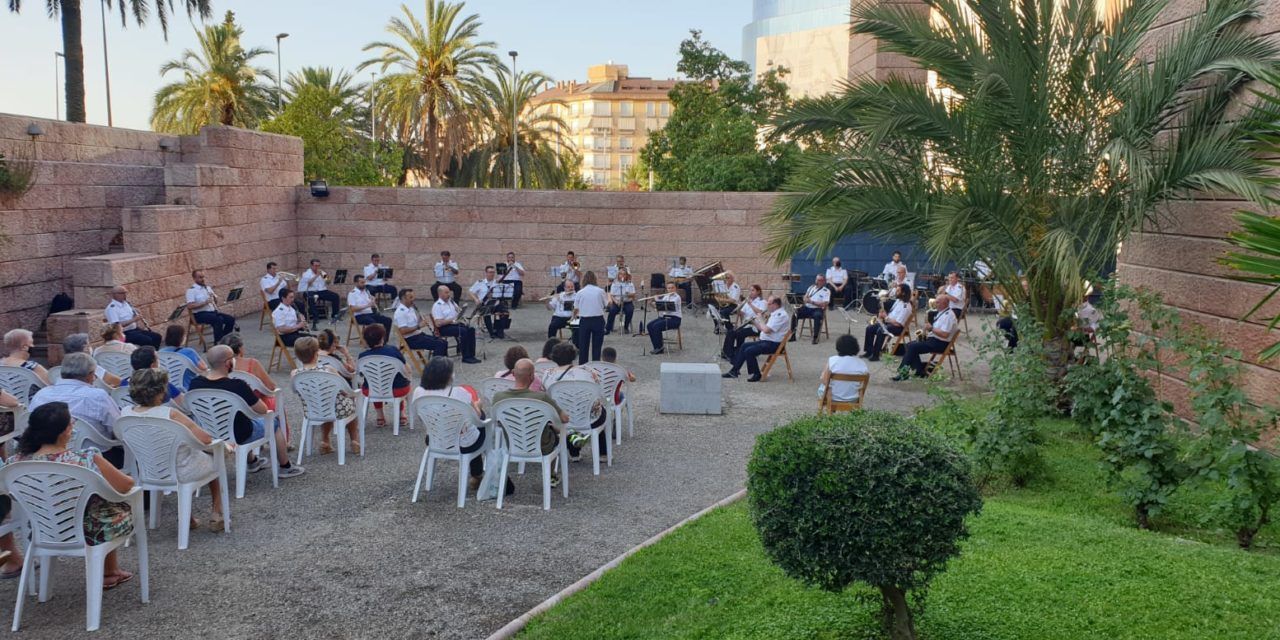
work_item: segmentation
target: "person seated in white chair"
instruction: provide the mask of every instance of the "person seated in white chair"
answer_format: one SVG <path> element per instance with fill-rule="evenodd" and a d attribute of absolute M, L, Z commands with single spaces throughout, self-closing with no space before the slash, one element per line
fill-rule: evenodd
<path fill-rule="evenodd" d="M 74 353 L 90 353 L 89 346 L 89 335 L 85 333 L 76 333 L 67 335 L 63 340 L 63 355 Z M 102 365 L 97 365 L 95 371 L 97 378 L 110 387 L 115 388 L 127 383 L 123 379 L 107 371 Z"/>
<path fill-rule="evenodd" d="M 124 332 L 119 323 L 107 323 L 102 326 L 101 333 L 103 344 L 93 350 L 91 355 L 95 355 L 106 352 L 131 354 L 138 346 L 126 342 Z"/>
<path fill-rule="evenodd" d="M 594 371 L 574 364 L 578 356 L 578 349 L 572 342 L 562 341 L 552 348 L 551 358 L 558 366 L 543 371 L 541 380 L 544 387 L 548 389 L 557 382 L 567 380 L 574 380 L 598 383 L 598 376 Z M 569 442 L 569 452 L 572 461 L 579 461 L 581 457 L 581 446 L 589 437 L 572 433 Z M 607 417 L 601 404 L 597 403 L 592 412 L 593 420 L 590 426 L 594 428 L 602 425 Z M 607 456 L 608 448 L 608 437 L 599 437 L 600 456 Z"/>
<path fill-rule="evenodd" d="M 0 555 L 4 555 L 0 568 L 0 579 L 12 579 L 19 576 L 23 565 L 23 558 L 11 532 L 0 537 Z M 11 412 L 2 412 L 0 418 L 0 435 L 6 435 L 12 432 L 14 428 L 13 419 L 15 414 Z M 0 389 L 0 408 L 9 409 L 16 409 L 20 404 L 18 398 Z M 12 499 L 8 496 L 0 496 L 0 522 L 7 520 L 12 509 Z"/>
<path fill-rule="evenodd" d="M 504 364 L 506 369 L 495 373 L 494 377 L 509 380 L 515 380 L 514 371 L 516 363 L 523 359 L 529 359 L 529 355 L 524 346 L 516 345 L 509 348 L 504 355 Z M 544 391 L 540 381 L 536 376 L 530 388 L 535 391 Z M 559 341 L 553 340 L 549 341 L 551 348 Z M 547 349 L 547 356 L 550 352 L 550 346 Z"/>
<path fill-rule="evenodd" d="M 3 341 L 3 357 L 0 357 L 0 365 L 24 368 L 32 372 L 45 385 L 51 384 L 48 372 L 43 366 L 30 359 L 30 352 L 34 345 L 33 333 L 25 329 L 13 329 L 4 334 Z"/>
<path fill-rule="evenodd" d="M 561 423 L 567 423 L 571 417 L 544 391 L 535 391 L 530 388 L 535 378 L 535 365 L 530 359 L 521 359 L 511 368 L 516 383 L 513 389 L 501 391 L 494 395 L 493 401 L 495 405 L 504 400 L 515 399 L 537 400 L 550 405 L 557 413 Z M 557 447 L 560 432 L 550 421 L 544 428 L 540 445 L 542 454 L 547 455 Z M 560 470 L 555 468 L 552 472 L 552 487 L 558 487 L 560 483 Z M 513 484 L 507 483 L 508 491 L 512 488 Z"/>
<path fill-rule="evenodd" d="M 829 358 L 826 366 L 821 376 L 821 383 L 818 390 L 819 398 L 823 397 L 827 386 L 831 386 L 831 401 L 836 402 L 856 402 L 859 396 L 860 388 L 860 383 L 853 381 L 831 381 L 832 374 L 856 375 L 869 373 L 868 365 L 862 358 L 858 357 L 859 345 L 857 340 L 852 335 L 846 334 L 839 337 L 836 342 L 836 355 Z"/>
<path fill-rule="evenodd" d="M 33 412 L 38 408 L 51 402 L 62 402 L 67 404 L 73 416 L 83 421 L 104 440 L 115 440 L 114 425 L 120 414 L 117 405 L 108 392 L 94 385 L 97 365 L 90 355 L 83 353 L 73 353 L 65 356 L 62 362 L 61 378 L 56 384 L 42 389 L 31 398 L 28 409 Z M 114 465 L 122 468 L 124 460 L 124 449 L 120 445 L 101 453 Z"/>
<path fill-rule="evenodd" d="M 413 402 L 423 397 L 448 397 L 467 404 L 475 413 L 475 418 L 484 419 L 485 414 L 478 394 L 468 387 L 454 384 L 454 368 L 452 360 L 447 357 L 433 356 L 424 369 L 419 388 L 415 389 L 412 396 Z M 459 452 L 465 454 L 475 453 L 483 448 L 486 437 L 486 428 L 467 419 L 459 438 Z M 471 491 L 478 489 L 484 473 L 484 457 L 478 456 L 470 460 L 468 486 Z M 510 495 L 514 489 L 514 484 L 509 478 L 505 495 Z M 430 438 L 428 434 L 425 439 L 426 444 L 430 446 Z"/>
<path fill-rule="evenodd" d="M 216 389 L 231 393 L 239 397 L 256 415 L 264 415 L 269 411 L 247 383 L 229 376 L 230 372 L 235 370 L 235 358 L 231 347 L 219 344 L 209 349 L 206 355 L 209 365 L 208 372 L 193 381 L 189 390 Z M 233 435 L 237 444 L 256 441 L 264 436 L 266 428 L 263 418 L 252 418 L 238 412 L 234 418 Z M 278 423 L 272 426 L 277 444 L 276 452 L 279 465 L 278 478 L 288 478 L 303 474 L 306 470 L 300 465 L 291 465 L 288 458 L 287 445 L 282 426 Z M 248 472 L 256 472 L 269 467 L 269 460 L 260 455 L 248 463 Z"/>
<path fill-rule="evenodd" d="M 318 364 L 320 349 L 318 340 L 310 335 L 297 340 L 294 347 L 299 366 L 291 374 L 291 378 L 304 371 L 321 371 L 341 375 L 340 371 L 327 364 Z M 354 399 L 349 395 L 340 394 L 336 397 L 334 415 L 339 419 L 353 418 L 356 414 Z M 335 424 L 332 420 L 320 425 L 321 439 L 319 454 L 324 455 L 332 453 L 334 449 L 331 443 L 331 438 Z M 351 453 L 359 455 L 361 451 L 359 440 L 358 424 L 356 420 L 351 420 L 346 423 L 347 437 Z M 302 401 L 305 409 L 305 400 Z"/>
<path fill-rule="evenodd" d="M 129 380 L 129 396 L 137 404 L 121 410 L 122 417 L 133 416 L 167 419 L 178 423 L 187 428 L 200 443 L 208 445 L 215 439 L 182 412 L 165 405 L 169 384 L 167 372 L 156 368 L 145 368 L 134 371 Z M 177 476 L 179 482 L 185 482 L 208 475 L 214 470 L 214 460 L 211 454 L 183 446 L 178 449 Z M 213 531 L 221 531 L 225 528 L 220 505 L 221 485 L 216 479 L 209 484 L 211 499 L 211 513 L 208 527 Z M 192 515 L 190 525 L 193 530 L 199 526 L 199 521 Z M 229 451 L 234 449 L 234 443 L 225 443 Z"/>

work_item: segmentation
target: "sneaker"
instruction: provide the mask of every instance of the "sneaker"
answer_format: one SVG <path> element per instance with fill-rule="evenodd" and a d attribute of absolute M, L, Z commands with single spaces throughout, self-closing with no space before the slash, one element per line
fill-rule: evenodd
<path fill-rule="evenodd" d="M 722 378 L 729 379 L 735 379 L 739 377 L 739 374 L 731 371 L 722 374 Z"/>
<path fill-rule="evenodd" d="M 255 473 L 264 470 L 270 466 L 268 460 L 263 456 L 258 456 L 255 460 L 247 462 L 246 470 L 250 473 Z"/>
<path fill-rule="evenodd" d="M 466 357 L 462 359 L 462 363 L 471 364 L 480 364 L 482 361 L 477 358 L 473 357 Z"/>
<path fill-rule="evenodd" d="M 287 478 L 301 475 L 306 472 L 305 468 L 296 464 L 292 464 L 288 467 L 283 467 L 279 469 L 278 476 L 280 478 Z"/>
<path fill-rule="evenodd" d="M 651 351 L 652 356 L 653 355 L 660 355 L 665 353 L 665 348 L 661 348 Z"/>
<path fill-rule="evenodd" d="M 560 485 L 560 478 L 558 474 L 553 474 L 551 477 L 550 484 L 552 488 L 558 488 Z"/>

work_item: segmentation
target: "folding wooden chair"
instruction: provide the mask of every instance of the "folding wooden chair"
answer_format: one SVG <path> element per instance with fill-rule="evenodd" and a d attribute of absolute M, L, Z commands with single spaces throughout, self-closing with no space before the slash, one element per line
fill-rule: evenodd
<path fill-rule="evenodd" d="M 264 292 L 262 292 L 263 305 L 260 315 L 260 320 L 259 329 L 260 331 L 265 327 L 267 323 L 271 322 L 272 312 L 270 308 L 269 303 Z"/>
<path fill-rule="evenodd" d="M 683 322 L 681 327 L 677 327 L 674 336 L 674 340 L 670 335 L 670 331 L 663 331 L 663 345 L 664 351 L 668 345 L 674 346 L 679 350 L 683 350 L 682 328 Z"/>
<path fill-rule="evenodd" d="M 776 349 L 769 357 L 761 370 L 761 380 L 767 380 L 770 372 L 780 355 L 785 362 L 789 381 L 794 382 L 792 369 L 787 352 L 787 346 L 792 333 L 788 331 Z"/>
<path fill-rule="evenodd" d="M 915 323 L 915 313 L 909 316 L 901 334 L 895 337 L 888 350 L 884 353 L 890 356 L 896 355 L 899 346 L 905 346 L 906 341 L 909 340 Z"/>
<path fill-rule="evenodd" d="M 205 335 L 206 330 L 210 331 L 210 339 L 212 339 L 212 327 L 209 325 L 202 324 L 194 319 L 194 314 L 189 307 L 187 313 L 188 321 L 186 341 L 186 345 L 190 346 L 193 341 L 198 341 L 200 345 L 201 351 L 207 351 L 208 347 L 206 342 Z"/>
<path fill-rule="evenodd" d="M 421 375 L 425 368 L 427 361 L 427 357 L 423 351 L 410 348 L 403 334 L 399 331 L 398 327 L 393 327 L 393 331 L 397 338 L 399 343 L 398 347 L 408 363 L 416 375 Z"/>
<path fill-rule="evenodd" d="M 283 365 L 287 358 L 289 366 L 289 372 L 297 368 L 292 352 L 284 343 L 273 322 L 270 324 L 274 338 L 274 342 L 268 365 L 269 372 Z"/>
<path fill-rule="evenodd" d="M 805 329 L 809 329 L 810 336 L 814 336 L 813 327 L 817 318 L 809 318 L 803 318 L 799 321 L 796 334 L 798 339 L 804 337 Z M 823 320 L 822 333 L 825 338 L 830 338 L 829 328 L 831 319 L 830 317 L 831 309 L 830 307 L 824 311 Z"/>
<path fill-rule="evenodd" d="M 826 386 L 824 393 L 819 402 L 818 414 L 826 413 L 833 414 L 839 411 L 850 411 L 862 409 L 862 404 L 870 379 L 870 374 L 845 374 L 831 373 L 830 381 Z M 859 384 L 858 395 L 857 399 L 852 402 L 832 401 L 832 386 L 836 381 L 855 382 Z"/>
<path fill-rule="evenodd" d="M 930 360 L 926 363 L 926 369 L 931 376 L 935 374 L 942 369 L 944 363 L 950 367 L 953 377 L 963 380 L 957 356 L 955 351 L 955 347 L 961 333 L 958 326 L 952 338 L 948 343 L 943 352 L 931 354 Z"/>
<path fill-rule="evenodd" d="M 360 325 L 356 322 L 354 313 L 350 313 L 348 317 L 349 318 L 347 335 L 346 336 L 346 343 L 351 344 L 353 333 L 361 342 L 363 345 L 363 334 Z"/>

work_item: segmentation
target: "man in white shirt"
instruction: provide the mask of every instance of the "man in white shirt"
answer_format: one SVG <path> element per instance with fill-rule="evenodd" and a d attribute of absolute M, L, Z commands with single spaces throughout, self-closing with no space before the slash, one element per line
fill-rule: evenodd
<path fill-rule="evenodd" d="M 271 261 L 266 264 L 266 273 L 260 280 L 260 288 L 270 310 L 274 311 L 276 307 L 280 302 L 280 290 L 286 287 L 285 280 L 282 276 L 278 275 L 278 266 L 276 262 Z"/>
<path fill-rule="evenodd" d="M 501 282 L 508 283 L 514 285 L 511 307 L 514 309 L 519 308 L 520 302 L 523 296 L 523 279 L 525 272 L 524 266 L 517 260 L 513 251 L 506 254 L 506 272 L 500 279 Z"/>
<path fill-rule="evenodd" d="M 575 290 L 580 283 L 581 277 L 580 263 L 577 260 L 575 252 L 569 250 L 566 254 L 566 261 L 558 268 L 562 278 L 562 282 L 556 288 L 557 293 L 565 290 L 565 283 L 573 283 Z"/>
<path fill-rule="evenodd" d="M 832 295 L 830 300 L 834 301 L 839 300 L 842 305 L 849 300 L 850 291 L 848 287 L 849 283 L 849 275 L 847 270 L 842 265 L 842 260 L 838 257 L 833 257 L 831 266 L 826 269 L 825 276 Z"/>
<path fill-rule="evenodd" d="M 882 276 L 889 284 L 891 289 L 894 288 L 895 281 L 897 280 L 899 272 L 899 267 L 905 267 L 902 262 L 902 256 L 900 251 L 894 251 L 890 262 L 886 263 L 882 271 Z"/>
<path fill-rule="evenodd" d="M 496 277 L 495 267 L 486 265 L 484 278 L 475 282 L 467 291 L 479 309 L 482 305 L 488 307 L 488 312 L 483 315 L 485 327 L 490 337 L 497 339 L 504 339 L 506 329 L 510 327 L 510 316 L 504 304 L 495 298 L 497 293 L 495 289 L 499 283 Z"/>
<path fill-rule="evenodd" d="M 634 303 L 637 293 L 629 271 L 624 270 L 619 272 L 617 277 L 609 286 L 608 314 L 605 329 L 605 336 L 613 332 L 615 319 L 620 312 L 623 316 L 623 332 L 630 335 L 634 308 Z"/>
<path fill-rule="evenodd" d="M 585 364 L 588 360 L 596 361 L 600 359 L 605 331 L 605 312 L 608 301 L 608 294 L 597 285 L 597 277 L 593 271 L 587 271 L 582 278 L 583 285 L 575 295 L 575 313 L 579 319 L 578 340 L 579 365 Z"/>
<path fill-rule="evenodd" d="M 620 273 L 626 272 L 629 273 L 629 269 L 625 265 L 625 261 L 624 256 L 618 255 L 615 259 L 615 264 L 608 266 L 607 271 L 607 276 L 610 284 L 618 279 Z"/>
<path fill-rule="evenodd" d="M 817 344 L 822 329 L 825 311 L 829 305 L 831 292 L 826 286 L 825 276 L 819 274 L 815 279 L 815 284 L 810 286 L 803 297 L 804 305 L 797 310 L 795 317 L 791 318 L 791 328 L 792 332 L 791 341 L 796 341 L 795 329 L 800 319 L 809 318 L 813 319 L 813 329 L 812 344 Z"/>
<path fill-rule="evenodd" d="M 968 298 L 968 293 L 965 284 L 960 280 L 958 272 L 953 271 L 947 274 L 947 281 L 942 291 L 951 299 L 950 304 L 950 308 L 955 314 L 957 318 L 962 318 L 963 314 Z"/>
<path fill-rule="evenodd" d="M 355 275 L 354 280 L 354 287 L 347 295 L 348 310 L 358 325 L 362 326 L 376 323 L 383 325 L 389 335 L 391 328 L 391 319 L 375 311 L 375 301 L 372 289 L 368 284 L 365 275 Z"/>
<path fill-rule="evenodd" d="M 293 305 L 295 293 L 287 288 L 280 291 L 281 302 L 272 313 L 273 326 L 286 347 L 292 347 L 298 338 L 309 335 L 305 330 L 306 324 L 305 320 L 300 317 Z"/>
<path fill-rule="evenodd" d="M 736 312 L 741 318 L 744 324 L 736 327 L 729 323 L 722 349 L 721 358 L 731 361 L 738 350 L 750 337 L 760 335 L 754 322 L 755 318 L 766 313 L 768 304 L 767 300 L 763 295 L 763 291 L 760 285 L 751 285 L 748 297 L 740 306 Z"/>
<path fill-rule="evenodd" d="M 127 289 L 122 286 L 114 286 L 111 292 L 111 300 L 106 307 L 104 314 L 107 323 L 118 323 L 124 331 L 125 341 L 133 345 L 159 347 L 162 338 L 158 333 L 151 331 L 148 323 L 127 300 Z"/>
<path fill-rule="evenodd" d="M 547 331 L 547 339 L 555 337 L 560 330 L 567 326 L 574 313 L 575 284 L 567 279 L 563 286 L 563 290 L 552 295 L 547 301 L 547 307 L 553 313 Z"/>
<path fill-rule="evenodd" d="M 452 300 L 452 290 L 446 283 L 437 287 L 437 299 L 432 308 L 432 317 L 440 337 L 456 337 L 459 342 L 459 348 L 462 354 L 462 362 L 470 364 L 477 364 L 481 361 L 475 357 L 476 336 L 475 330 L 471 327 L 460 324 L 459 319 L 460 309 Z"/>
<path fill-rule="evenodd" d="M 775 353 L 784 338 L 791 323 L 787 313 L 782 307 L 781 297 L 775 296 L 769 298 L 766 311 L 767 319 L 757 315 L 754 322 L 761 335 L 758 341 L 744 343 L 734 356 L 731 369 L 721 376 L 725 378 L 738 378 L 743 364 L 746 364 L 749 375 L 748 381 L 757 382 L 761 380 L 761 373 L 757 359 L 759 355 Z"/>
<path fill-rule="evenodd" d="M 661 354 L 665 352 L 663 340 L 663 331 L 680 328 L 682 320 L 682 299 L 676 290 L 677 286 L 674 282 L 666 282 L 666 293 L 657 297 L 655 302 L 671 302 L 674 308 L 670 311 L 660 311 L 660 317 L 652 321 L 647 325 L 646 330 L 651 342 L 653 354 Z"/>
<path fill-rule="evenodd" d="M 898 381 L 907 379 L 907 370 L 911 370 L 917 377 L 925 377 L 928 372 L 920 355 L 930 353 L 942 353 L 954 338 L 957 330 L 957 318 L 950 308 L 950 297 L 942 293 L 935 300 L 935 308 L 938 312 L 933 323 L 926 325 L 926 339 L 922 341 L 912 341 L 907 344 L 901 372 L 891 380 Z"/>
<path fill-rule="evenodd" d="M 438 301 L 440 297 L 438 293 L 440 286 L 446 286 L 452 293 L 454 298 L 459 298 L 463 295 L 461 287 L 456 281 L 459 271 L 458 262 L 451 260 L 451 253 L 447 250 L 440 253 L 441 258 L 434 266 L 436 281 L 432 286 L 433 298 Z"/>
<path fill-rule="evenodd" d="M 742 300 L 742 293 L 741 288 L 736 282 L 736 275 L 731 271 L 726 271 L 722 279 L 713 281 L 713 292 L 722 295 L 725 302 L 716 309 L 722 320 L 722 324 L 726 331 L 731 330 L 733 326 L 730 319 L 733 313 L 738 307 Z"/>
<path fill-rule="evenodd" d="M 384 294 L 394 299 L 398 297 L 397 288 L 390 284 L 391 277 L 380 277 L 380 272 L 385 273 L 388 269 L 381 262 L 380 254 L 375 253 L 371 255 L 371 263 L 365 266 L 362 272 L 366 282 L 366 287 L 370 293 L 375 296 Z"/>
<path fill-rule="evenodd" d="M 692 268 L 688 266 L 686 257 L 682 256 L 678 258 L 678 264 L 670 269 L 668 276 L 674 280 L 676 285 L 683 293 L 683 300 L 688 307 L 692 308 L 693 304 L 692 299 L 692 278 L 694 274 Z"/>
<path fill-rule="evenodd" d="M 905 330 L 914 312 L 914 308 L 911 302 L 911 290 L 903 285 L 898 287 L 896 299 L 893 303 L 890 310 L 881 309 L 877 315 L 880 321 L 875 324 L 868 324 L 864 336 L 865 354 L 871 362 L 879 361 L 881 351 L 890 336 L 900 336 Z"/>
<path fill-rule="evenodd" d="M 447 356 L 447 341 L 423 331 L 423 327 L 430 327 L 429 323 L 424 320 L 413 305 L 416 297 L 413 289 L 405 288 L 398 291 L 399 300 L 393 313 L 393 318 L 396 329 L 409 349 L 417 351 L 428 351 L 437 356 Z"/>
<path fill-rule="evenodd" d="M 299 289 L 304 295 L 311 310 L 312 326 L 315 329 L 321 316 L 321 303 L 327 303 L 329 307 L 329 316 L 331 323 L 335 323 L 339 317 L 340 299 L 336 293 L 327 289 L 328 274 L 321 267 L 319 259 L 312 259 L 308 270 L 303 273 L 300 278 Z"/>
<path fill-rule="evenodd" d="M 234 316 L 217 311 L 217 297 L 211 287 L 206 286 L 204 273 L 201 269 L 192 272 L 193 285 L 187 290 L 185 298 L 187 307 L 191 312 L 196 322 L 210 326 L 214 335 L 214 342 L 218 342 L 227 334 L 237 329 Z"/>

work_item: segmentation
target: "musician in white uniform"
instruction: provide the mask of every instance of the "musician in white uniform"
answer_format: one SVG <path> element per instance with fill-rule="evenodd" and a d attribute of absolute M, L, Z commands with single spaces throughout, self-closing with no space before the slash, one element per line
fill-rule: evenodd
<path fill-rule="evenodd" d="M 842 260 L 838 257 L 833 257 L 831 266 L 826 269 L 825 275 L 831 294 L 831 299 L 833 302 L 838 299 L 842 304 L 847 302 L 852 292 L 848 289 L 849 281 L 849 275 L 847 270 L 842 265 Z"/>
<path fill-rule="evenodd" d="M 397 288 L 390 284 L 391 278 L 379 278 L 378 271 L 387 269 L 381 262 L 380 255 L 375 253 L 371 255 L 371 262 L 363 268 L 363 275 L 366 281 L 366 286 L 369 292 L 375 296 L 382 294 L 388 295 L 392 298 L 398 297 Z"/>
<path fill-rule="evenodd" d="M 582 286 L 575 295 L 574 300 L 575 307 L 574 312 L 579 321 L 579 328 L 577 333 L 579 365 L 585 364 L 588 360 L 599 361 L 605 333 L 605 312 L 608 301 L 608 294 L 597 285 L 597 278 L 594 272 L 589 270 L 582 277 Z M 587 357 L 590 349 L 590 358 Z"/>
<path fill-rule="evenodd" d="M 500 282 L 513 284 L 513 290 L 511 309 L 519 308 L 520 302 L 523 295 L 523 279 L 525 272 L 524 266 L 517 260 L 513 251 L 506 254 L 506 263 L 507 269 L 505 274 L 500 278 Z"/>
<path fill-rule="evenodd" d="M 670 269 L 668 275 L 672 279 L 680 278 L 684 280 L 675 284 L 683 293 L 683 299 L 686 305 L 692 308 L 692 279 L 694 272 L 692 268 L 688 266 L 686 257 L 682 256 L 678 258 L 678 264 Z"/>
<path fill-rule="evenodd" d="M 402 337 L 406 345 L 413 350 L 429 351 L 438 356 L 447 356 L 447 341 L 422 330 L 431 326 L 420 314 L 414 305 L 416 297 L 413 289 L 405 288 L 398 291 L 398 301 L 393 314 L 393 319 L 396 329 Z"/>
<path fill-rule="evenodd" d="M 474 328 L 460 323 L 460 307 L 453 301 L 451 287 L 442 284 L 437 289 L 438 298 L 432 308 L 432 318 L 439 334 L 443 337 L 456 337 L 459 342 L 459 348 L 462 354 L 462 362 L 470 364 L 477 364 L 481 361 L 475 357 L 476 335 Z"/>
<path fill-rule="evenodd" d="M 933 323 L 926 325 L 926 339 L 922 341 L 910 341 L 907 345 L 902 364 L 903 369 L 909 369 L 918 377 L 924 377 L 928 374 L 921 356 L 928 353 L 942 353 L 954 337 L 957 330 L 957 317 L 950 307 L 950 297 L 942 293 L 935 300 L 935 308 L 938 312 Z M 905 371 L 891 379 L 897 381 L 908 379 Z"/>
<path fill-rule="evenodd" d="M 608 266 L 607 271 L 607 276 L 610 284 L 618 279 L 620 273 L 626 272 L 629 273 L 629 268 L 625 266 L 625 260 L 623 255 L 617 255 L 615 259 L 615 264 Z"/>
<path fill-rule="evenodd" d="M 327 289 L 328 273 L 321 268 L 319 259 L 311 259 L 310 268 L 301 275 L 298 289 L 303 292 L 311 312 L 313 330 L 322 316 L 321 305 L 326 303 L 329 308 L 329 318 L 331 323 L 335 323 L 339 317 L 340 299 L 336 293 Z"/>
<path fill-rule="evenodd" d="M 682 300 L 676 289 L 677 285 L 672 282 L 666 282 L 666 293 L 657 297 L 656 301 L 673 303 L 673 310 L 661 312 L 660 317 L 650 322 L 647 326 L 647 333 L 651 341 L 653 354 L 664 354 L 663 339 L 663 331 L 680 328 L 682 318 Z"/>
<path fill-rule="evenodd" d="M 749 337 L 758 335 L 759 331 L 754 322 L 755 318 L 765 313 L 768 305 L 767 299 L 763 295 L 762 286 L 754 283 L 750 288 L 750 292 L 747 298 L 734 313 L 741 317 L 743 324 L 726 332 L 721 355 L 724 359 L 731 360 L 741 346 Z"/>
<path fill-rule="evenodd" d="M 553 312 L 547 331 L 547 339 L 556 337 L 557 332 L 567 326 L 573 316 L 575 292 L 574 282 L 566 280 L 561 291 L 552 295 L 547 301 L 547 308 Z"/>
<path fill-rule="evenodd" d="M 558 294 L 566 289 L 565 283 L 573 283 L 575 290 L 580 283 L 581 277 L 580 264 L 577 259 L 574 251 L 567 251 L 565 262 L 558 268 L 561 275 L 562 281 L 555 290 Z"/>
<path fill-rule="evenodd" d="M 434 299 L 439 300 L 439 287 L 443 285 L 450 289 L 454 298 L 461 298 L 462 292 L 461 287 L 456 281 L 459 271 L 458 263 L 452 260 L 450 252 L 446 250 L 441 252 L 441 258 L 434 266 L 436 281 L 432 286 L 432 294 Z"/>
<path fill-rule="evenodd" d="M 817 345 L 823 324 L 825 312 L 830 302 L 831 291 L 826 287 L 825 275 L 818 275 L 815 279 L 815 284 L 810 286 L 803 297 L 804 305 L 797 310 L 795 317 L 791 318 L 791 328 L 792 332 L 791 341 L 796 341 L 795 331 L 799 320 L 805 318 L 813 318 L 813 330 L 812 343 Z"/>
<path fill-rule="evenodd" d="M 742 293 L 741 288 L 736 282 L 736 277 L 732 271 L 726 271 L 722 279 L 712 281 L 712 288 L 714 293 L 724 296 L 726 303 L 717 309 L 726 332 L 732 329 L 731 317 L 742 301 Z"/>
<path fill-rule="evenodd" d="M 488 307 L 488 312 L 483 315 L 485 326 L 490 338 L 504 339 L 506 329 L 510 328 L 510 315 L 505 305 L 496 298 L 499 282 L 496 276 L 496 269 L 492 266 L 486 266 L 484 278 L 475 282 L 467 291 L 479 309 L 481 306 Z"/>
<path fill-rule="evenodd" d="M 898 287 L 896 299 L 892 306 L 891 310 L 887 312 L 882 308 L 877 315 L 881 322 L 867 326 L 864 336 L 865 356 L 871 361 L 878 361 L 885 344 L 890 336 L 899 336 L 905 331 L 908 323 L 914 312 L 914 307 L 911 302 L 911 290 L 903 285 Z"/>
<path fill-rule="evenodd" d="M 389 335 L 392 323 L 391 319 L 379 313 L 376 309 L 373 291 L 364 275 L 355 275 L 354 280 L 354 287 L 347 295 L 348 310 L 352 315 L 356 323 L 362 326 L 372 324 L 382 324 Z"/>
<path fill-rule="evenodd" d="M 218 342 L 227 334 L 236 329 L 236 321 L 233 316 L 217 311 L 217 297 L 211 287 L 206 286 L 204 271 L 195 269 L 192 273 L 193 284 L 187 291 L 185 296 L 186 304 L 196 322 L 210 326 L 214 335 L 214 342 Z"/>
<path fill-rule="evenodd" d="M 161 341 L 161 335 L 150 330 L 149 324 L 127 300 L 127 289 L 122 286 L 114 286 L 111 292 L 111 300 L 106 307 L 104 314 L 106 322 L 119 324 L 123 330 L 125 342 L 136 345 L 159 348 Z"/>
<path fill-rule="evenodd" d="M 615 320 L 620 312 L 623 316 L 623 331 L 627 334 L 631 333 L 634 304 L 637 293 L 630 272 L 624 269 L 618 272 L 617 278 L 613 280 L 609 287 L 608 314 L 605 329 L 605 336 L 613 332 Z"/>
<path fill-rule="evenodd" d="M 760 339 L 754 342 L 744 343 L 734 356 L 731 369 L 721 376 L 725 378 L 738 378 L 744 362 L 747 367 L 749 375 L 748 381 L 757 382 L 761 380 L 761 372 L 757 359 L 759 355 L 775 353 L 784 338 L 791 323 L 787 313 L 782 307 L 783 303 L 779 296 L 769 298 L 765 316 L 758 316 L 753 320 L 760 333 Z"/>
<path fill-rule="evenodd" d="M 949 307 L 957 318 L 963 318 L 964 311 L 967 299 L 967 290 L 965 286 L 961 281 L 957 272 L 953 271 L 948 273 L 946 282 L 942 290 L 950 299 L 950 303 Z M 929 321 L 933 322 L 933 316 L 937 314 L 931 311 Z"/>
<path fill-rule="evenodd" d="M 281 302 L 272 313 L 272 322 L 284 345 L 291 348 L 299 337 L 312 335 L 305 331 L 306 323 L 300 316 L 293 306 L 295 293 L 287 288 L 279 290 Z"/>
<path fill-rule="evenodd" d="M 898 276 L 900 266 L 905 266 L 902 262 L 902 255 L 900 251 L 894 251 L 890 262 L 886 263 L 882 271 L 881 276 L 888 282 L 890 290 L 894 289 L 895 282 Z"/>
<path fill-rule="evenodd" d="M 267 303 L 270 310 L 274 311 L 276 307 L 280 304 L 280 293 L 282 289 L 288 288 L 284 277 L 278 274 L 278 266 L 276 262 L 271 261 L 266 264 L 266 274 L 260 278 L 260 288 Z"/>

